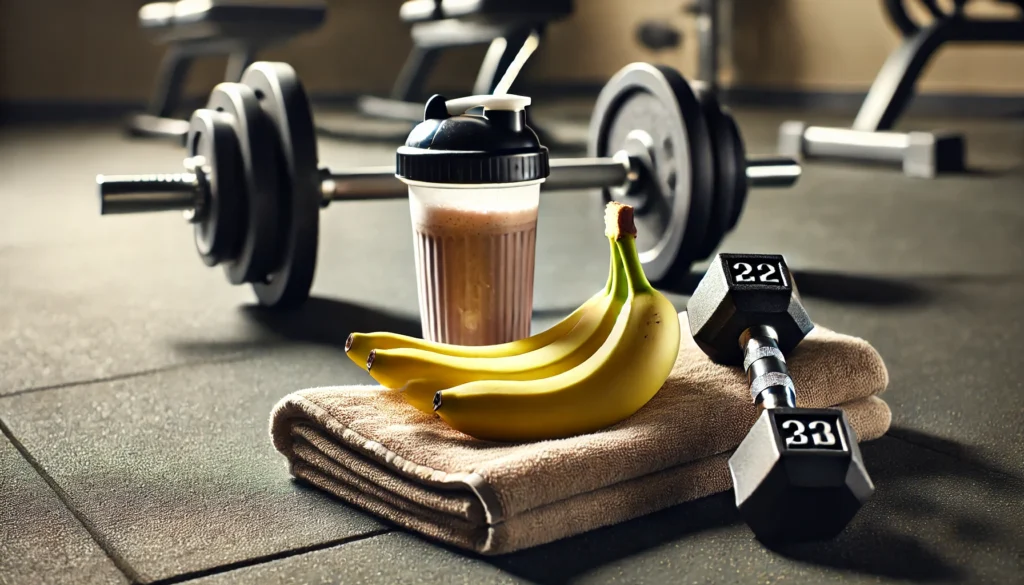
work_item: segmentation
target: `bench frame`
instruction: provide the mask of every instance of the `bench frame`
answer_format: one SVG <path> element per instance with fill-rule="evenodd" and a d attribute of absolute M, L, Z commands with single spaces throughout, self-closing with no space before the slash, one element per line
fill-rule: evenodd
<path fill-rule="evenodd" d="M 197 58 L 226 55 L 228 59 L 224 78 L 225 82 L 238 82 L 247 67 L 254 62 L 259 51 L 276 44 L 287 42 L 296 36 L 316 29 L 322 24 L 327 7 L 311 4 L 311 17 L 299 22 L 290 22 L 285 26 L 270 17 L 249 16 L 232 19 L 220 19 L 204 14 L 194 21 L 174 22 L 175 14 L 156 21 L 159 25 L 146 25 L 148 21 L 142 14 L 146 7 L 140 10 L 140 23 L 155 43 L 168 46 L 158 70 L 152 94 L 145 111 L 128 117 L 128 133 L 134 136 L 176 138 L 184 142 L 189 126 L 189 121 L 175 117 L 181 106 L 186 79 L 193 63 Z"/>
<path fill-rule="evenodd" d="M 545 33 L 547 23 L 534 20 L 509 21 L 504 23 L 455 18 L 414 23 L 411 29 L 413 46 L 394 84 L 389 97 L 363 96 L 357 102 L 358 111 L 368 116 L 416 123 L 421 121 L 423 113 L 422 91 L 442 51 L 453 47 L 490 44 L 479 69 L 472 90 L 472 95 L 491 94 L 519 52 L 526 50 L 528 40 L 532 37 L 539 42 Z M 531 124 L 539 135 L 543 130 Z"/>
<path fill-rule="evenodd" d="M 199 57 L 229 55 L 224 80 L 230 82 L 238 82 L 247 67 L 255 61 L 256 54 L 269 43 L 259 43 L 251 39 L 214 39 L 202 41 L 172 41 L 162 60 L 152 95 L 146 112 L 131 116 L 128 123 L 129 132 L 135 136 L 180 138 L 183 142 L 188 132 L 189 121 L 173 117 L 180 107 L 185 81 L 194 61 Z"/>
<path fill-rule="evenodd" d="M 921 0 L 934 18 L 928 25 L 919 25 L 909 16 L 904 5 L 907 0 L 882 0 L 890 19 L 903 36 L 903 42 L 889 55 L 872 84 L 850 128 L 829 128 L 808 126 L 796 121 L 785 122 L 779 127 L 778 154 L 804 159 L 818 157 L 867 162 L 893 162 L 901 164 L 905 175 L 930 179 L 940 174 L 965 170 L 965 143 L 962 135 L 945 132 L 893 132 L 892 128 L 913 100 L 917 82 L 931 58 L 939 48 L 948 43 L 1024 43 L 1024 5 L 1018 0 L 1008 2 L 1022 6 L 1021 15 L 1015 20 L 980 19 L 967 17 L 963 10 L 968 0 L 957 0 L 953 10 L 947 13 L 933 0 Z"/>

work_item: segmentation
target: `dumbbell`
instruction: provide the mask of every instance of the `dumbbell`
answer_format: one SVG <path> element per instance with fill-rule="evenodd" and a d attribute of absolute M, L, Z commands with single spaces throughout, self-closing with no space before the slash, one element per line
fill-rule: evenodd
<path fill-rule="evenodd" d="M 796 392 L 785 359 L 814 327 L 802 304 L 793 277 L 782 255 L 718 254 L 688 302 L 687 313 L 690 330 L 697 345 L 716 363 L 742 366 L 747 373 L 753 400 L 762 410 L 755 423 L 728 461 L 740 515 L 761 542 L 797 542 L 832 538 L 840 533 L 875 490 L 864 465 L 855 434 L 842 410 L 796 408 Z"/>
<path fill-rule="evenodd" d="M 221 83 L 213 89 L 205 107 L 192 113 L 186 144 L 185 172 L 159 175 L 98 176 L 101 215 L 181 210 L 195 227 L 195 242 L 201 258 L 209 266 L 222 265 L 231 284 L 251 283 L 260 304 L 271 307 L 295 306 L 307 298 L 315 269 L 320 209 L 335 201 L 407 198 L 407 187 L 396 178 L 394 165 L 333 171 L 319 166 L 313 119 L 307 95 L 293 68 L 283 62 L 256 62 L 245 71 L 239 83 Z M 642 235 L 637 245 L 649 279 L 660 284 L 671 283 L 687 273 L 691 264 L 708 256 L 737 222 L 749 187 L 790 187 L 800 176 L 800 165 L 790 158 L 747 159 L 736 123 L 707 90 L 689 83 L 672 68 L 635 62 L 618 72 L 600 92 L 591 120 L 587 158 L 552 159 L 543 191 L 602 189 L 604 202 L 616 199 L 634 206 Z"/>

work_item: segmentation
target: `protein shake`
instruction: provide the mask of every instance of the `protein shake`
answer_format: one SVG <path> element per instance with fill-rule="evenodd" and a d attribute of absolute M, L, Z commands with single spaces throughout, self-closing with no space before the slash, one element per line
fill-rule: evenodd
<path fill-rule="evenodd" d="M 398 177 L 408 184 L 423 335 L 427 340 L 464 345 L 487 345 L 517 340 L 529 336 L 532 310 L 536 231 L 540 184 L 548 173 L 547 151 L 526 124 L 523 109 L 530 99 L 517 96 L 477 96 L 446 102 L 437 95 L 426 104 L 424 121 L 414 130 L 398 155 Z M 451 113 L 482 105 L 485 109 L 482 116 Z"/>

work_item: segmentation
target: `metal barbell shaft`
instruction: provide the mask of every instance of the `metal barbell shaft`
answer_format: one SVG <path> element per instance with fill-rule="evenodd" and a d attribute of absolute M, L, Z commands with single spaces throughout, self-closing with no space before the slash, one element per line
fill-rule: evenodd
<path fill-rule="evenodd" d="M 328 201 L 382 199 L 398 199 L 407 197 L 407 186 L 395 177 L 395 168 L 391 166 L 337 171 L 330 173 L 322 184 L 323 195 Z M 625 184 L 629 175 L 629 170 L 627 161 L 608 158 L 591 158 L 589 159 L 551 159 L 550 164 L 550 174 L 541 187 L 545 190 L 562 190 L 596 188 Z"/>
<path fill-rule="evenodd" d="M 133 175 L 101 176 L 97 177 L 101 198 L 101 215 L 195 209 L 201 202 L 196 175 L 189 173 L 162 175 Z M 620 186 L 635 178 L 628 160 L 623 157 L 604 158 L 552 159 L 550 163 L 550 174 L 541 187 L 544 191 L 577 190 Z M 407 197 L 407 188 L 395 175 L 394 166 L 379 166 L 326 173 L 320 187 L 325 202 L 344 200 L 398 199 Z M 792 186 L 800 175 L 800 165 L 793 159 L 780 157 L 748 158 L 746 174 L 750 187 L 756 188 Z"/>
<path fill-rule="evenodd" d="M 749 187 L 754 188 L 787 188 L 795 184 L 802 172 L 801 167 L 795 159 L 787 157 L 755 157 L 746 159 L 746 174 Z"/>
<path fill-rule="evenodd" d="M 542 190 L 576 190 L 622 186 L 636 177 L 630 175 L 633 171 L 625 158 L 569 158 L 550 160 L 550 174 L 542 185 Z M 324 182 L 323 196 L 330 201 L 347 200 L 403 198 L 407 196 L 406 186 L 394 176 L 394 167 L 380 167 L 373 169 L 332 172 Z M 755 157 L 747 160 L 746 175 L 750 188 L 779 188 L 792 186 L 801 175 L 801 167 L 795 159 L 783 157 Z"/>

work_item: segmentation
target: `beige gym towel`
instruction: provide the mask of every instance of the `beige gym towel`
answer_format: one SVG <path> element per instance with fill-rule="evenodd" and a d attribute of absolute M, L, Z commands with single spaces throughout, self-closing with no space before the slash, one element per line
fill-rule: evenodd
<path fill-rule="evenodd" d="M 595 433 L 552 441 L 512 444 L 479 441 L 451 429 L 442 420 L 409 407 L 396 393 L 375 385 L 307 389 L 284 396 L 271 413 L 270 430 L 274 446 L 289 459 L 291 474 L 391 522 L 455 546 L 487 554 L 501 554 L 542 544 L 730 489 L 731 481 L 726 462 L 730 453 L 743 438 L 759 414 L 750 397 L 746 377 L 740 368 L 714 365 L 693 343 L 683 312 L 681 352 L 667 383 L 647 405 L 624 422 Z M 888 385 L 888 375 L 881 357 L 866 341 L 817 327 L 789 357 L 788 364 L 797 389 L 798 407 L 842 407 L 860 441 L 878 438 L 888 430 L 892 415 L 886 403 L 876 396 Z"/>

